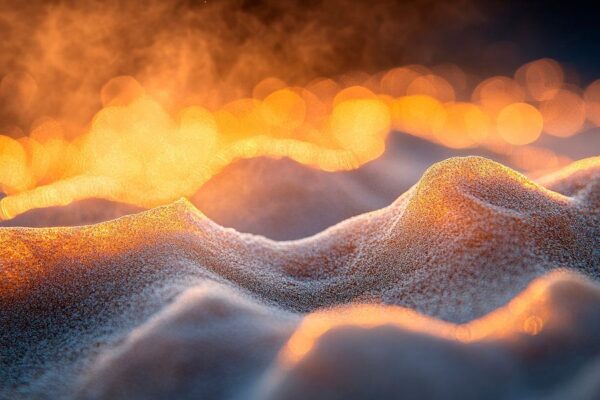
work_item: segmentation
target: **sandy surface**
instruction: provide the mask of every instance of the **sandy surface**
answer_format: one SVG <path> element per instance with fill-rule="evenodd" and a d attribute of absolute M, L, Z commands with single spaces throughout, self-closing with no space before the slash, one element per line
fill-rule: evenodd
<path fill-rule="evenodd" d="M 346 220 L 314 236 L 295 241 L 279 242 L 221 227 L 185 201 L 92 226 L 42 229 L 6 228 L 0 229 L 0 398 L 221 398 L 225 399 L 388 398 L 597 398 L 600 394 L 600 288 L 596 282 L 600 276 L 600 160 L 585 160 L 534 182 L 512 170 L 485 158 L 452 158 L 429 168 L 417 183 L 386 208 Z"/>

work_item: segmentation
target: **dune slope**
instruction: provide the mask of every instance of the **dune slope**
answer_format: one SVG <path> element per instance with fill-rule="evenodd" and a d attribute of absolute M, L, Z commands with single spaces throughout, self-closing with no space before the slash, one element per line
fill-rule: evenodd
<path fill-rule="evenodd" d="M 305 240 L 277 242 L 218 226 L 185 201 L 100 224 L 67 228 L 0 228 L 0 398 L 291 398 L 395 398 L 399 394 L 422 398 L 531 398 L 549 396 L 589 399 L 600 393 L 600 288 L 594 282 L 600 275 L 600 159 L 587 159 L 536 182 L 483 157 L 453 158 L 430 167 L 417 184 L 384 209 L 349 219 Z"/>

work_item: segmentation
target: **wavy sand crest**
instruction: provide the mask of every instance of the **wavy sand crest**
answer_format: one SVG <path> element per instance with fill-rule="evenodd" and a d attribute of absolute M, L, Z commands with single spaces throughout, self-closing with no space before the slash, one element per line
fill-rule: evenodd
<path fill-rule="evenodd" d="M 97 225 L 69 228 L 1 228 L 0 237 L 0 398 L 46 398 L 67 397 L 98 398 L 394 398 L 400 394 L 422 398 L 477 397 L 517 398 L 543 396 L 590 398 L 600 393 L 600 288 L 591 281 L 600 276 L 600 158 L 584 160 L 535 183 L 507 168 L 484 158 L 453 158 L 431 167 L 416 185 L 387 208 L 349 219 L 310 238 L 288 242 L 276 242 L 221 227 L 210 221 L 185 201 Z"/>

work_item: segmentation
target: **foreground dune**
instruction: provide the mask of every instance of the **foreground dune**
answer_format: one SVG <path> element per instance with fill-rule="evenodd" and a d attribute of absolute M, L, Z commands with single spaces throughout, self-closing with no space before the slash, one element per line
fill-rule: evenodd
<path fill-rule="evenodd" d="M 453 158 L 430 167 L 418 183 L 387 208 L 349 219 L 305 240 L 277 242 L 218 226 L 185 201 L 97 225 L 68 228 L 1 228 L 0 235 L 0 398 L 240 398 L 277 399 L 335 398 L 597 398 L 600 394 L 600 289 L 595 282 L 600 276 L 600 159 L 584 160 L 535 182 L 487 158 Z"/>

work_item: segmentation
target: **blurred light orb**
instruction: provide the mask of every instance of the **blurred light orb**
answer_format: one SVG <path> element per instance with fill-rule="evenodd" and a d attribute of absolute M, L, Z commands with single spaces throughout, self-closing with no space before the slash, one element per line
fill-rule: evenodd
<path fill-rule="evenodd" d="M 590 84 L 586 89 L 584 94 L 584 98 L 586 107 L 586 115 L 588 120 L 596 126 L 600 126 L 600 78 Z"/>
<path fill-rule="evenodd" d="M 525 99 L 525 93 L 523 88 L 514 80 L 508 77 L 500 76 L 495 76 L 485 80 L 478 85 L 473 92 L 472 101 L 481 105 L 484 110 L 492 117 L 496 117 L 503 108 L 513 103 L 523 102 Z"/>
<path fill-rule="evenodd" d="M 533 142 L 538 139 L 542 131 L 544 122 L 541 114 L 536 108 L 529 104 L 525 103 L 514 103 L 503 108 L 499 113 L 496 122 L 496 129 L 501 138 L 507 142 L 514 145 L 525 145 Z"/>
<path fill-rule="evenodd" d="M 516 71 L 515 78 L 519 84 L 526 88 L 527 93 L 530 98 L 536 101 L 543 101 L 548 100 L 554 97 L 563 85 L 564 79 L 564 72 L 559 63 L 551 59 L 545 58 L 525 64 Z"/>
<path fill-rule="evenodd" d="M 544 121 L 544 131 L 551 135 L 561 137 L 568 137 L 574 135 L 582 128 L 586 118 L 586 106 L 584 100 L 576 93 L 569 90 L 561 89 L 550 99 L 541 102 L 539 108 Z"/>
<path fill-rule="evenodd" d="M 453 88 L 447 80 L 439 76 L 431 74 L 422 76 L 418 77 L 409 84 L 407 88 L 407 95 L 427 95 L 436 99 L 443 103 L 455 101 L 455 92 Z"/>
<path fill-rule="evenodd" d="M 473 104 L 460 102 L 456 103 L 452 103 L 446 106 L 446 117 L 442 125 L 434 130 L 436 140 L 445 146 L 452 148 L 465 148 L 475 146 L 481 143 L 488 135 L 491 129 L 491 122 L 489 117 L 477 106 Z"/>

